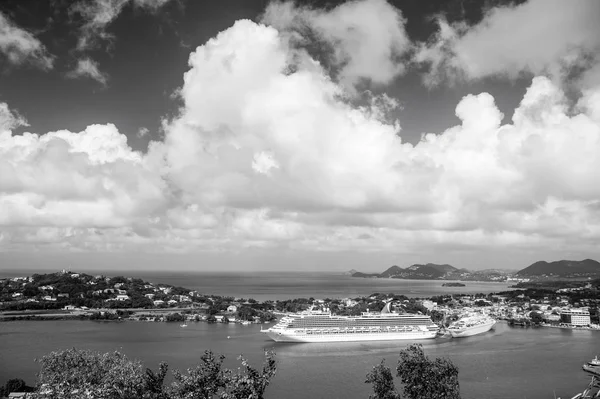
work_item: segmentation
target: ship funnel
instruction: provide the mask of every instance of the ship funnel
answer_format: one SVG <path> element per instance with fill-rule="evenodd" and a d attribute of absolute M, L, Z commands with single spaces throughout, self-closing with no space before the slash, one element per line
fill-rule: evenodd
<path fill-rule="evenodd" d="M 388 302 L 387 302 L 381 312 L 382 313 L 392 313 L 391 308 L 391 301 L 390 301 Z"/>

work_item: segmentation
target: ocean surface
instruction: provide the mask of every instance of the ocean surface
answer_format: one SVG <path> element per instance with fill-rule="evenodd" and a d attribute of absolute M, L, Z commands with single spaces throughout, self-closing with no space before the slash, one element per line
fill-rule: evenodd
<path fill-rule="evenodd" d="M 258 272 L 230 273 L 180 272 L 119 271 L 106 271 L 101 272 L 97 271 L 86 271 L 85 273 L 93 275 L 100 274 L 111 276 L 123 275 L 129 277 L 138 277 L 150 282 L 168 284 L 193 289 L 205 294 L 210 294 L 246 298 L 253 298 L 257 300 L 304 298 L 339 298 L 364 296 L 376 293 L 392 293 L 401 294 L 411 297 L 423 297 L 451 293 L 488 293 L 508 290 L 509 284 L 492 282 L 463 282 L 466 287 L 441 287 L 445 281 L 433 280 L 412 280 L 365 278 L 355 278 L 341 273 L 323 272 L 310 273 L 302 272 Z M 36 272 L 47 273 L 49 271 L 35 271 L 29 270 L 11 271 L 0 271 L 0 278 L 30 275 Z"/>
<path fill-rule="evenodd" d="M 237 355 L 244 354 L 256 367 L 261 363 L 264 349 L 275 349 L 279 369 L 266 393 L 266 399 L 344 398 L 369 398 L 370 386 L 364 383 L 365 374 L 385 357 L 387 365 L 395 367 L 399 350 L 408 345 L 409 341 L 346 343 L 275 343 L 259 332 L 260 325 L 247 326 L 199 323 L 190 323 L 187 328 L 181 328 L 178 323 L 63 321 L 19 321 L 0 323 L 0 384 L 9 378 L 20 377 L 32 385 L 39 366 L 34 360 L 54 350 L 76 347 L 105 352 L 119 349 L 131 358 L 142 360 L 146 367 L 156 368 L 160 361 L 167 361 L 171 369 L 185 369 L 194 365 L 206 348 L 225 354 L 227 367 L 238 367 Z M 428 355 L 449 357 L 458 367 L 461 390 L 463 399 L 570 398 L 585 388 L 590 379 L 581 369 L 581 365 L 600 352 L 600 331 L 577 331 L 549 328 L 515 328 L 501 322 L 491 331 L 482 335 L 459 339 L 440 339 L 421 341 Z"/>

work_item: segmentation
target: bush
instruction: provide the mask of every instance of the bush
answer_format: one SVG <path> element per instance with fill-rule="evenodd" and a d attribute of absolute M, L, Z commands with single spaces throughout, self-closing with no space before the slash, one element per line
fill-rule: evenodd
<path fill-rule="evenodd" d="M 33 397 L 37 399 L 52 399 L 56 398 L 73 399 L 85 398 L 94 399 L 106 398 L 115 399 L 183 399 L 191 398 L 254 399 L 262 399 L 265 391 L 276 372 L 276 364 L 273 352 L 267 352 L 265 363 L 260 371 L 252 368 L 244 358 L 240 358 L 243 367 L 235 371 L 223 367 L 224 356 L 216 356 L 209 350 L 203 354 L 197 367 L 190 369 L 185 373 L 173 371 L 174 381 L 169 387 L 164 384 L 168 368 L 167 363 L 161 363 L 157 372 L 143 368 L 140 362 L 130 360 L 123 354 L 116 352 L 103 354 L 83 350 L 71 349 L 51 353 L 40 360 L 39 388 Z"/>

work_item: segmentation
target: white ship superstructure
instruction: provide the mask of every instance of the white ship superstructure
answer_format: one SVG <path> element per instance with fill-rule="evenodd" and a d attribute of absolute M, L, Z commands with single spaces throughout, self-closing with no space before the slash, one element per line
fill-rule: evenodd
<path fill-rule="evenodd" d="M 434 324 L 429 316 L 408 314 L 399 314 L 390 312 L 388 303 L 381 313 L 365 312 L 360 316 L 338 316 L 325 311 L 310 311 L 284 316 L 275 326 L 263 331 L 273 340 L 279 342 L 328 342 L 402 340 L 430 339 L 436 337 L 438 326 Z"/>
<path fill-rule="evenodd" d="M 464 317 L 453 323 L 448 327 L 448 331 L 451 333 L 452 337 L 467 337 L 483 333 L 488 331 L 496 324 L 496 320 L 486 315 L 471 315 L 473 316 Z"/>

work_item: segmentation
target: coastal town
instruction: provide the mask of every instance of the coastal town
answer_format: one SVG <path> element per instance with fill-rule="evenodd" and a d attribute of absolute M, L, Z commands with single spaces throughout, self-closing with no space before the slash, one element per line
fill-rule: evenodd
<path fill-rule="evenodd" d="M 0 279 L 0 321 L 20 320 L 69 319 L 115 320 L 179 322 L 196 321 L 249 324 L 273 322 L 281 314 L 300 312 L 312 308 L 325 310 L 340 315 L 359 315 L 365 312 L 378 312 L 390 301 L 394 312 L 403 313 L 426 314 L 442 328 L 466 314 L 483 313 L 516 326 L 537 326 L 584 329 L 600 329 L 598 306 L 600 299 L 600 280 L 569 281 L 550 287 L 521 280 L 512 290 L 487 294 L 461 294 L 457 287 L 457 293 L 424 298 L 410 298 L 400 293 L 375 293 L 367 297 L 345 298 L 300 298 L 259 302 L 251 298 L 224 297 L 159 283 L 146 282 L 141 279 L 121 276 L 111 277 L 64 271 L 53 273 Z"/>

